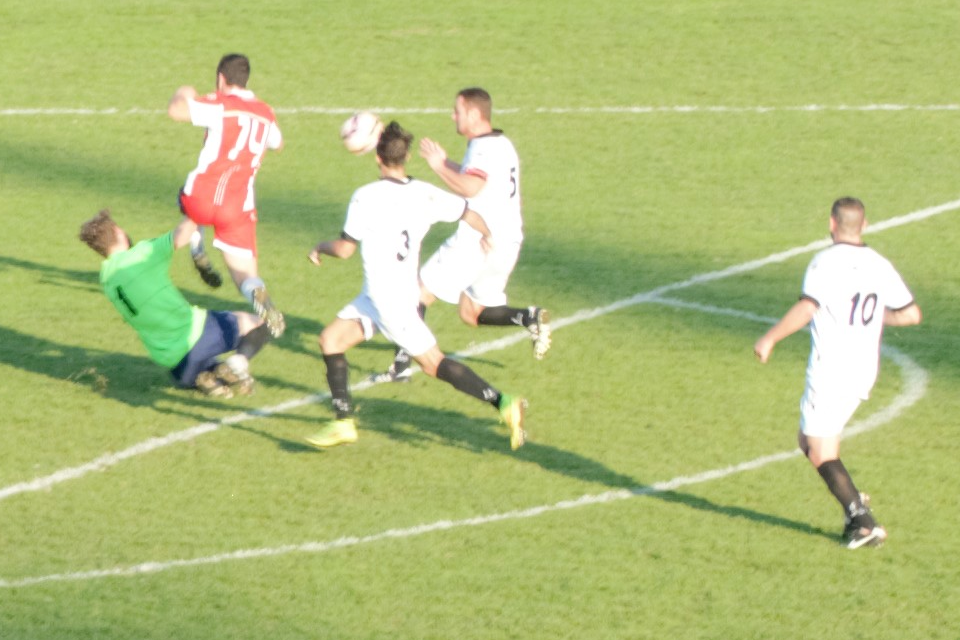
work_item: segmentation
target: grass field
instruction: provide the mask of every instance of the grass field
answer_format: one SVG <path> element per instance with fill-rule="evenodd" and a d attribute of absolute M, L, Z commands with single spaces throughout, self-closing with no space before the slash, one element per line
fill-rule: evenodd
<path fill-rule="evenodd" d="M 592 2 L 332 2 L 8 0 L 0 8 L 0 207 L 5 225 L 0 244 L 0 640 L 175 638 L 489 639 L 826 638 L 954 639 L 960 637 L 957 416 L 960 339 L 960 161 L 959 6 L 945 0 Z M 512 303 L 547 305 L 557 321 L 554 350 L 540 363 L 513 331 L 464 327 L 453 308 L 437 305 L 427 317 L 441 344 L 499 387 L 528 396 L 531 443 L 514 453 L 490 409 L 428 378 L 356 390 L 362 439 L 352 446 L 319 453 L 301 440 L 331 416 L 315 335 L 361 287 L 360 259 L 311 267 L 305 256 L 315 241 L 338 235 L 351 191 L 377 176 L 372 157 L 352 157 L 339 146 L 338 125 L 354 109 L 371 108 L 462 153 L 448 113 L 458 88 L 484 85 L 495 99 L 495 123 L 512 137 L 522 157 L 526 244 L 508 290 Z M 265 161 L 258 179 L 260 268 L 290 328 L 253 362 L 260 388 L 254 396 L 217 401 L 173 389 L 98 289 L 98 258 L 76 239 L 80 222 L 107 206 L 136 239 L 162 234 L 178 221 L 174 197 L 196 159 L 202 133 L 165 117 L 166 100 L 181 83 L 211 89 L 217 59 L 235 49 L 252 57 L 251 88 L 276 107 L 288 146 Z M 844 443 L 843 459 L 891 534 L 884 548 L 850 552 L 837 544 L 843 517 L 817 475 L 793 449 L 808 341 L 802 334 L 783 342 L 764 368 L 752 356 L 753 341 L 795 301 L 811 251 L 767 259 L 826 238 L 829 203 L 848 193 L 863 199 L 878 230 L 867 240 L 897 264 L 925 313 L 921 327 L 886 331 L 888 353 L 873 397 L 854 417 L 862 432 Z M 216 309 L 244 309 L 239 293 L 204 288 L 185 253 L 174 261 L 173 277 L 193 303 Z M 355 384 L 388 364 L 393 348 L 378 338 L 349 354 Z M 439 226 L 428 237 L 427 253 L 453 229 Z M 415 157 L 410 174 L 431 180 L 429 167 Z"/>

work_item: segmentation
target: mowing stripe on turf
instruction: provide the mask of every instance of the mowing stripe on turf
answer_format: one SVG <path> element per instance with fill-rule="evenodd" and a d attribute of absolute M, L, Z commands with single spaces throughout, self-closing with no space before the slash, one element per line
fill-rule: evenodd
<path fill-rule="evenodd" d="M 130 458 L 141 455 L 218 430 L 221 426 L 234 424 L 319 402 L 328 398 L 329 394 L 322 393 L 291 400 L 281 404 L 233 415 L 216 422 L 206 423 L 141 442 L 119 452 L 105 454 L 85 464 L 60 470 L 48 475 L 0 488 L 0 501 L 19 494 L 50 489 L 57 484 L 82 477 L 90 473 L 104 470 Z M 655 288 L 598 308 L 581 310 L 567 317 L 554 320 L 551 325 L 557 329 L 596 318 L 642 302 L 655 302 L 665 293 L 737 275 L 823 248 L 830 244 L 830 239 L 822 239 L 808 244 L 720 270 L 696 275 L 685 280 Z M 882 221 L 868 228 L 866 233 L 874 233 L 899 226 L 916 222 L 960 208 L 959 199 Z M 527 332 L 522 331 L 455 353 L 453 357 L 470 357 L 501 349 L 529 339 Z M 362 381 L 350 387 L 354 391 L 361 391 L 373 385 L 370 381 Z"/>
<path fill-rule="evenodd" d="M 533 518 L 544 514 L 672 491 L 682 487 L 720 479 L 800 456 L 799 450 L 795 449 L 758 458 L 730 466 L 706 471 L 690 476 L 679 476 L 669 480 L 632 488 L 585 495 L 575 499 L 510 511 L 456 520 L 443 520 L 404 528 L 390 529 L 366 536 L 349 536 L 330 540 L 233 551 L 204 557 L 146 562 L 123 567 L 37 576 L 8 580 L 0 579 L 0 588 L 19 588 L 48 583 L 87 581 L 104 578 L 141 576 L 181 568 L 220 564 L 226 562 L 281 556 L 296 553 L 315 554 L 392 539 L 411 538 L 434 532 L 485 525 L 503 521 Z M 893 402 L 882 410 L 850 426 L 843 436 L 849 437 L 878 427 L 892 420 L 924 396 L 927 388 L 928 374 L 909 357 L 893 348 L 884 347 L 884 352 L 902 369 L 905 388 Z M 756 321 L 771 322 L 775 320 L 745 312 L 658 298 L 657 303 L 711 313 L 719 313 Z"/>
<path fill-rule="evenodd" d="M 784 112 L 818 113 L 823 112 L 891 112 L 918 111 L 923 112 L 960 111 L 960 104 L 940 104 L 922 105 L 881 103 L 860 105 L 822 105 L 818 104 L 777 106 L 679 105 L 631 105 L 615 106 L 499 108 L 494 111 L 498 114 L 513 114 L 517 113 L 602 115 L 621 114 L 677 114 L 756 113 L 760 114 Z M 163 115 L 167 113 L 165 109 L 121 108 L 114 107 L 96 108 L 25 107 L 0 109 L 0 116 L 66 116 Z M 358 111 L 367 110 L 382 114 L 401 115 L 450 114 L 450 107 L 392 107 L 388 106 L 342 107 L 303 106 L 299 107 L 276 107 L 276 113 L 284 115 L 312 114 L 325 115 L 348 115 Z"/>

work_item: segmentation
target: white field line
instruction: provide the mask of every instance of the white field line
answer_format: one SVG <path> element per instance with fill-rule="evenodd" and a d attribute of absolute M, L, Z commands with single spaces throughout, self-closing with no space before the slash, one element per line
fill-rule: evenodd
<path fill-rule="evenodd" d="M 147 562 L 122 567 L 28 577 L 8 580 L 0 579 L 0 589 L 27 587 L 47 583 L 86 581 L 114 577 L 129 577 L 158 573 L 174 569 L 280 556 L 295 553 L 315 554 L 393 539 L 411 538 L 434 532 L 537 517 L 544 514 L 672 491 L 682 487 L 720 479 L 800 456 L 797 449 L 760 457 L 734 465 L 702 472 L 691 476 L 682 476 L 648 485 L 587 495 L 551 504 L 457 520 L 444 520 L 403 528 L 390 529 L 366 536 L 350 536 L 329 540 L 232 551 L 203 557 Z M 906 355 L 892 348 L 885 348 L 885 353 L 902 369 L 905 388 L 893 402 L 882 410 L 852 425 L 846 430 L 845 438 L 879 427 L 893 420 L 925 395 L 929 374 Z M 749 313 L 665 299 L 660 299 L 652 302 L 766 322 L 773 320 Z"/>
<path fill-rule="evenodd" d="M 0 578 L 0 588 L 24 587 L 43 583 L 77 581 L 148 574 L 179 568 L 299 553 L 317 553 L 395 538 L 413 537 L 436 531 L 539 516 L 546 513 L 674 490 L 680 487 L 715 480 L 796 457 L 801 452 L 793 450 L 765 456 L 731 466 L 707 471 L 691 476 L 682 476 L 649 485 L 585 496 L 552 504 L 455 521 L 440 521 L 403 529 L 392 529 L 363 537 L 345 537 L 325 542 L 314 542 L 266 548 L 241 550 L 197 558 L 150 562 L 108 569 L 47 575 L 8 580 Z M 219 423 L 209 423 L 147 441 L 118 454 L 109 454 L 77 469 L 91 467 L 79 474 L 68 470 L 13 487 L 25 487 L 9 494 L 9 487 L 0 492 L 0 499 L 25 491 L 33 491 L 110 466 L 134 455 L 139 446 L 146 451 L 193 438 L 216 429 L 222 424 L 234 423 L 275 412 L 277 408 L 268 408 L 227 417 Z M 895 362 L 903 372 L 904 390 L 887 407 L 851 425 L 845 430 L 844 437 L 851 437 L 876 428 L 893 420 L 925 395 L 929 374 L 905 354 L 891 347 L 883 346 L 884 354 Z M 578 313 L 554 323 L 558 327 L 597 317 L 644 301 L 705 312 L 726 315 L 763 323 L 773 323 L 775 319 L 747 312 L 649 295 L 638 295 L 607 306 Z M 874 232 L 960 208 L 960 200 L 890 219 L 873 227 Z M 503 340 L 490 342 L 458 354 L 462 356 L 474 355 L 523 340 L 527 337 L 521 332 Z M 796 249 L 769 256 L 764 260 L 750 262 L 755 268 L 784 260 L 785 255 L 794 256 Z M 317 402 L 326 395 L 316 394 L 280 405 L 285 408 Z M 702 278 L 694 277 L 671 287 L 677 289 L 703 282 Z M 821 242 L 806 245 L 807 252 L 819 249 Z M 732 268 L 717 272 L 732 275 L 743 271 Z M 371 386 L 368 381 L 352 387 L 357 390 Z M 65 474 L 61 480 L 51 480 L 59 474 Z M 152 442 L 163 443 L 147 447 Z"/>
<path fill-rule="evenodd" d="M 217 430 L 224 425 L 235 424 L 323 401 L 330 395 L 322 393 L 291 400 L 277 405 L 232 415 L 215 422 L 206 423 L 141 442 L 119 452 L 105 454 L 87 463 L 59 470 L 51 474 L 0 488 L 0 501 L 19 494 L 47 490 L 60 483 L 82 477 L 92 472 L 103 471 L 130 458 L 151 452 L 179 442 L 184 442 Z M 581 310 L 570 316 L 554 320 L 551 325 L 557 329 L 596 318 L 644 302 L 656 302 L 665 293 L 737 275 L 825 247 L 831 241 L 825 239 L 720 270 L 697 275 L 685 280 L 663 286 L 598 308 Z M 876 232 L 921 220 L 960 208 L 960 199 L 888 219 L 871 226 L 867 232 Z M 528 333 L 521 331 L 497 340 L 481 343 L 456 353 L 454 357 L 470 357 L 505 348 L 528 339 Z M 362 381 L 352 386 L 352 390 L 361 391 L 373 385 L 370 381 Z"/>
<path fill-rule="evenodd" d="M 805 105 L 770 106 L 680 105 L 634 105 L 614 106 L 499 108 L 494 111 L 498 114 L 514 114 L 518 113 L 603 115 L 618 114 L 728 114 L 753 113 L 759 114 L 791 112 L 810 113 L 835 112 L 918 112 L 959 111 L 960 104 L 933 104 L 929 105 L 895 104 L 831 105 L 810 104 Z M 0 109 L 0 116 L 96 116 L 141 115 L 155 116 L 165 114 L 166 110 L 156 109 L 107 107 L 107 108 L 12 107 Z M 303 106 L 299 107 L 279 107 L 275 109 L 276 113 L 283 115 L 313 114 L 324 115 L 347 115 L 366 109 L 380 114 L 401 115 L 446 114 L 451 113 L 451 107 L 401 107 L 379 106 L 346 107 L 328 106 Z"/>

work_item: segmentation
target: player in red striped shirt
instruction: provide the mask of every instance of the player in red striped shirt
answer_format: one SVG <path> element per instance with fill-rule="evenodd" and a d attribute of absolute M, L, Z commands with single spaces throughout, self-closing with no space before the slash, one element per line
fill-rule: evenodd
<path fill-rule="evenodd" d="M 273 337 L 280 337 L 285 327 L 283 316 L 273 305 L 257 267 L 256 227 L 257 215 L 254 197 L 254 181 L 265 151 L 282 149 L 283 139 L 272 108 L 246 88 L 250 70 L 249 60 L 242 54 L 227 54 L 218 63 L 216 91 L 201 97 L 191 85 L 177 88 L 168 105 L 168 114 L 172 119 L 207 128 L 197 166 L 188 176 L 179 196 L 180 207 L 184 214 L 201 226 L 212 226 L 214 230 L 213 245 L 221 250 L 225 262 L 237 287 L 267 324 Z M 213 268 L 204 250 L 202 233 L 198 231 L 191 239 L 191 254 L 203 280 L 212 287 L 221 286 L 221 277 Z"/>

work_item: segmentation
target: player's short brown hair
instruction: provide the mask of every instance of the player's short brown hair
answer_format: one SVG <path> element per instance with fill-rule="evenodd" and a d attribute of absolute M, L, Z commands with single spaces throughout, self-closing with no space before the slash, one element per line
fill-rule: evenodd
<path fill-rule="evenodd" d="M 106 258 L 108 249 L 116 242 L 117 226 L 111 217 L 108 209 L 103 209 L 96 216 L 87 221 L 81 226 L 79 238 L 92 249 Z"/>
<path fill-rule="evenodd" d="M 391 121 L 382 132 L 377 145 L 377 153 L 384 165 L 390 167 L 403 166 L 406 162 L 414 136 L 405 130 L 395 121 Z"/>
<path fill-rule="evenodd" d="M 865 207 L 862 201 L 854 197 L 844 197 L 836 200 L 833 204 L 831 210 L 831 215 L 836 222 L 838 229 L 845 233 L 858 235 L 861 233 L 865 216 Z"/>
<path fill-rule="evenodd" d="M 478 109 L 485 120 L 489 122 L 492 116 L 492 99 L 489 93 L 485 90 L 479 87 L 469 87 L 461 90 L 458 95 L 468 106 Z"/>
<path fill-rule="evenodd" d="M 226 82 L 230 85 L 245 88 L 249 79 L 250 71 L 250 64 L 248 58 L 242 54 L 233 53 L 225 55 L 220 61 L 217 68 L 217 73 L 223 75 Z"/>

